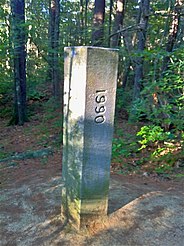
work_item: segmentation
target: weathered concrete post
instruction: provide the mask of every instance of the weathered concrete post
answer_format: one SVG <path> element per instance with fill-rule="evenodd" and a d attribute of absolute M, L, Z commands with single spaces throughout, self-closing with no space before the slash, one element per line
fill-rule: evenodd
<path fill-rule="evenodd" d="M 62 193 L 62 212 L 73 226 L 79 229 L 86 225 L 90 222 L 95 220 L 101 216 L 107 215 L 108 197 L 110 170 L 111 152 L 113 128 L 116 88 L 118 59 L 118 50 L 94 47 L 67 47 L 65 50 L 65 70 L 64 93 L 64 120 L 63 155 L 62 174 L 64 183 L 64 187 Z"/>

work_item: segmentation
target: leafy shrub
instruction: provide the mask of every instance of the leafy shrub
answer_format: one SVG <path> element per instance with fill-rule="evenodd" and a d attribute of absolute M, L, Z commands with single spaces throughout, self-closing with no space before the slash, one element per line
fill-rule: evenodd
<path fill-rule="evenodd" d="M 117 160 L 117 161 L 123 157 L 128 157 L 130 154 L 130 150 L 128 149 L 127 148 L 126 144 L 124 139 L 120 138 L 115 138 L 113 139 L 112 150 L 112 157 Z"/>
<path fill-rule="evenodd" d="M 182 49 L 179 55 L 178 51 L 172 54 L 168 68 L 163 74 L 161 74 L 160 78 L 156 78 L 155 74 L 155 70 L 151 71 L 145 79 L 144 83 L 144 87 L 142 91 L 141 98 L 137 103 L 136 101 L 136 107 L 137 117 L 140 117 L 139 112 L 144 112 L 147 118 L 151 122 L 156 125 L 160 125 L 167 129 L 172 125 L 173 125 L 175 129 L 180 131 L 184 129 L 184 98 L 183 94 L 184 60 L 184 53 Z"/>
<path fill-rule="evenodd" d="M 159 126 L 153 125 L 149 125 L 151 126 L 143 126 L 137 134 L 137 136 L 141 138 L 138 142 L 142 145 L 139 149 L 139 151 L 144 149 L 147 148 L 149 156 L 149 161 L 152 167 L 151 169 L 155 171 L 155 172 L 159 174 L 170 173 L 173 171 L 175 165 L 178 160 L 183 159 L 183 140 L 184 138 L 183 134 L 177 135 L 169 131 L 164 131 L 164 129 Z"/>
<path fill-rule="evenodd" d="M 170 132 L 164 132 L 164 130 L 159 126 L 149 125 L 151 126 L 143 126 L 139 132 L 138 131 L 137 136 L 139 136 L 143 139 L 139 140 L 139 142 L 141 145 L 140 149 L 138 150 L 141 150 L 145 148 L 151 144 L 152 144 L 156 142 L 162 141 L 175 138 L 175 136 Z"/>

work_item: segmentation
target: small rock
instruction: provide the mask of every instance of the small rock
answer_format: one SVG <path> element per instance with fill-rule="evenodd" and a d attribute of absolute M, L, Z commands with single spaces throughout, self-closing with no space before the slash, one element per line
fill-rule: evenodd
<path fill-rule="evenodd" d="M 148 172 L 144 172 L 143 175 L 143 176 L 148 177 L 149 176 Z"/>
<path fill-rule="evenodd" d="M 184 161 L 182 159 L 178 159 L 175 164 L 176 169 L 177 168 L 184 167 Z"/>

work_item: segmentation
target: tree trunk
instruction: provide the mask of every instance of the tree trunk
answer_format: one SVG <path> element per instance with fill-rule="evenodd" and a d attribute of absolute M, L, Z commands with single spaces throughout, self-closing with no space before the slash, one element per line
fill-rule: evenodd
<path fill-rule="evenodd" d="M 88 0 L 85 0 L 85 46 L 87 43 L 87 38 L 88 34 L 87 30 L 88 26 L 87 20 L 88 8 Z"/>
<path fill-rule="evenodd" d="M 171 27 L 169 32 L 168 41 L 166 45 L 166 52 L 170 53 L 171 52 L 173 51 L 173 48 L 176 41 L 179 28 L 180 14 L 180 10 L 182 6 L 182 1 L 180 0 L 176 0 L 175 5 L 175 6 L 172 19 Z M 170 56 L 168 55 L 164 57 L 163 61 L 162 72 L 166 71 L 167 70 L 170 59 Z"/>
<path fill-rule="evenodd" d="M 84 25 L 85 21 L 84 14 L 84 5 L 83 0 L 80 0 L 80 45 L 83 45 L 84 43 L 85 38 L 84 35 Z"/>
<path fill-rule="evenodd" d="M 105 0 L 95 0 L 94 16 L 93 19 L 93 26 L 92 41 L 92 45 L 97 46 L 102 46 L 104 41 L 104 27 L 105 9 Z"/>
<path fill-rule="evenodd" d="M 58 51 L 59 47 L 59 31 L 60 11 L 60 1 L 58 0 L 51 0 L 50 3 L 49 11 L 50 15 L 49 26 L 49 51 L 48 55 L 49 67 L 49 79 L 51 82 L 53 86 L 53 95 L 57 102 L 61 100 L 60 81 L 59 61 Z"/>
<path fill-rule="evenodd" d="M 123 24 L 123 20 L 125 7 L 125 0 L 117 0 L 117 4 L 116 11 L 115 21 L 113 31 L 113 33 L 115 33 L 122 28 Z M 119 33 L 115 35 L 112 38 L 111 43 L 111 47 L 115 47 L 119 46 L 121 38 L 121 34 Z"/>
<path fill-rule="evenodd" d="M 111 32 L 112 20 L 112 16 L 113 4 L 113 0 L 110 0 L 110 4 L 109 19 L 109 25 L 108 36 L 109 34 L 108 43 L 108 47 L 110 47 L 110 43 L 111 37 L 110 39 Z"/>
<path fill-rule="evenodd" d="M 131 64 L 131 60 L 129 59 L 130 60 L 126 61 L 127 64 L 125 68 L 122 80 L 122 87 L 124 91 L 127 85 L 128 78 L 131 68 L 130 69 Z"/>
<path fill-rule="evenodd" d="M 14 115 L 10 123 L 14 123 L 22 126 L 27 119 L 26 114 L 26 53 L 25 46 L 26 42 L 25 27 L 25 1 L 23 0 L 11 0 L 12 23 L 12 35 L 13 39 L 14 61 Z"/>
<path fill-rule="evenodd" d="M 133 101 L 139 98 L 140 96 L 141 87 L 141 83 L 143 78 L 143 64 L 144 58 L 143 60 L 143 55 L 141 54 L 144 50 L 146 42 L 146 35 L 148 23 L 149 13 L 150 0 L 141 0 L 140 4 L 138 21 L 139 27 L 139 29 L 137 33 L 138 41 L 137 46 L 137 50 L 138 56 L 135 60 L 135 73 L 134 84 Z"/>

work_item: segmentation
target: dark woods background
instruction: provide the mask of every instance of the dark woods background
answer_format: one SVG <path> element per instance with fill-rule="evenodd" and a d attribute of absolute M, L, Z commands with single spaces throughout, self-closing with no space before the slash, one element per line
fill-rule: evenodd
<path fill-rule="evenodd" d="M 159 0 L 155 1 L 145 0 L 77 0 L 35 0 L 1 0 L 0 19 L 0 97 L 1 117 L 10 119 L 8 123 L 22 125 L 31 118 L 34 113 L 34 106 L 38 102 L 42 104 L 50 101 L 54 106 L 62 108 L 63 76 L 63 63 L 64 59 L 63 48 L 67 46 L 89 45 L 118 48 L 120 56 L 119 64 L 118 87 L 116 104 L 116 117 L 115 122 L 122 118 L 132 123 L 144 122 L 143 126 L 138 133 L 141 139 L 141 148 L 146 148 L 150 143 L 167 142 L 174 143 L 183 139 L 183 133 L 184 111 L 183 107 L 184 63 L 184 0 Z M 123 145 L 118 142 L 113 144 L 115 153 L 119 151 L 118 144 Z"/>

